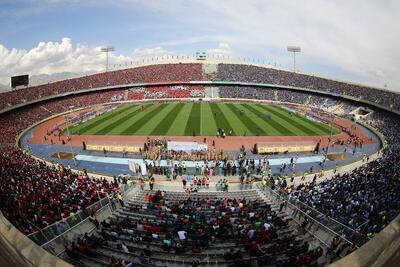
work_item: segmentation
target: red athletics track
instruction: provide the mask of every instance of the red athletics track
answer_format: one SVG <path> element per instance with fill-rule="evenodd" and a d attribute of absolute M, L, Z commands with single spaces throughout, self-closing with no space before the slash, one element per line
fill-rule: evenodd
<path fill-rule="evenodd" d="M 207 143 L 210 148 L 214 140 L 217 149 L 230 150 L 239 150 L 242 145 L 247 149 L 252 149 L 255 143 L 260 142 L 291 142 L 312 141 L 317 142 L 321 139 L 321 147 L 325 147 L 328 143 L 328 136 L 320 137 L 322 136 L 229 136 L 225 138 L 218 138 L 214 136 L 207 136 Z M 94 144 L 115 144 L 126 145 L 131 144 L 142 145 L 148 137 L 146 136 L 107 135 L 72 135 L 72 145 L 78 147 L 82 147 L 82 142 Z M 27 141 L 33 144 L 46 144 L 51 145 L 51 138 L 55 144 L 62 144 L 62 140 L 66 141 L 66 136 L 61 136 L 60 141 L 58 136 L 53 136 L 47 137 L 47 141 L 43 139 L 47 132 L 53 130 L 53 126 L 65 120 L 64 116 L 60 116 L 49 120 L 39 125 L 34 129 L 32 138 Z M 195 141 L 203 143 L 205 137 L 199 136 L 195 137 L 189 136 L 162 136 L 171 141 Z M 362 130 L 357 127 L 350 130 L 354 133 L 362 140 L 364 144 L 370 144 L 374 142 L 367 136 L 363 133 Z M 349 128 L 353 125 L 351 121 L 338 117 L 337 117 L 334 124 L 348 128 Z M 340 140 L 347 140 L 351 137 L 347 133 L 343 132 L 333 137 L 333 141 Z M 149 138 L 157 138 L 157 136 L 152 136 Z"/>

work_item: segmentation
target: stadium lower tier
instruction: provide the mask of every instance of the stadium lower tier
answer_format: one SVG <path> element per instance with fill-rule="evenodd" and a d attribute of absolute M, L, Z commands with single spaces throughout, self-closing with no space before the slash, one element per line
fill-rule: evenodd
<path fill-rule="evenodd" d="M 196 193 L 189 195 L 183 192 L 163 191 L 141 191 L 132 199 L 124 203 L 122 208 L 111 217 L 102 222 L 93 221 L 97 229 L 91 234 L 73 241 L 63 256 L 68 260 L 76 261 L 87 265 L 105 266 L 121 264 L 125 266 L 132 264 L 139 266 L 197 266 L 202 265 L 233 266 L 281 266 L 297 264 L 316 264 L 323 255 L 323 250 L 315 239 L 306 234 L 301 233 L 295 223 L 286 217 L 278 207 L 274 206 L 262 199 L 256 190 L 245 190 L 232 192 L 212 192 Z"/>

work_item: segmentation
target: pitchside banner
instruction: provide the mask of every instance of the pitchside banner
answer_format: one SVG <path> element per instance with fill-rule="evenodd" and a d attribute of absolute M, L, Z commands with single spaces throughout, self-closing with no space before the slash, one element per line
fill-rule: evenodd
<path fill-rule="evenodd" d="M 167 148 L 168 150 L 181 151 L 188 151 L 186 152 L 194 151 L 207 150 L 207 144 L 203 144 L 203 143 L 200 144 L 196 142 L 187 142 L 173 141 L 169 141 L 171 142 L 167 142 Z"/>
<path fill-rule="evenodd" d="M 87 144 L 87 150 L 103 151 L 104 149 L 108 152 L 120 152 L 135 153 L 139 153 L 142 148 L 141 146 L 130 146 L 112 145 L 103 145 Z"/>
<path fill-rule="evenodd" d="M 146 174 L 147 176 L 147 168 L 145 163 L 141 163 L 140 166 L 141 174 L 145 176 Z"/>
<path fill-rule="evenodd" d="M 314 151 L 316 144 L 313 142 L 300 142 L 296 143 L 290 142 L 281 143 L 271 142 L 260 142 L 258 143 L 257 144 L 257 151 L 259 154 L 272 153 L 296 152 L 303 152 Z"/>

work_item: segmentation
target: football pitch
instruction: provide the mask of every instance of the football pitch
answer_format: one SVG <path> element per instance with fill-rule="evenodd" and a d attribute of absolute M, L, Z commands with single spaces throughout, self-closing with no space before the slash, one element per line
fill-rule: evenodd
<path fill-rule="evenodd" d="M 310 120 L 299 114 L 295 114 L 281 107 L 273 105 L 251 104 L 217 103 L 200 103 L 128 104 L 121 105 L 112 111 L 70 128 L 73 134 L 90 135 L 127 135 L 150 136 L 216 136 L 218 129 L 223 129 L 228 137 L 230 132 L 232 136 L 321 136 L 330 134 L 330 125 Z"/>

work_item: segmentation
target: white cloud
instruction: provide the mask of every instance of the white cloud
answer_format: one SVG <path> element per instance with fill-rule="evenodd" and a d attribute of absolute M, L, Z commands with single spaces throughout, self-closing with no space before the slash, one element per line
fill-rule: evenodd
<path fill-rule="evenodd" d="M 86 44 L 79 43 L 74 46 L 70 38 L 64 38 L 59 42 L 41 42 L 35 47 L 29 50 L 8 49 L 0 44 L 0 84 L 8 84 L 10 80 L 10 76 L 16 75 L 27 74 L 31 75 L 47 74 L 47 75 L 64 72 L 81 73 L 105 71 L 106 54 L 100 51 L 101 47 L 92 47 Z M 132 62 L 136 62 L 153 57 L 160 57 L 166 55 L 173 55 L 175 52 L 168 51 L 159 46 L 148 48 L 136 48 L 131 55 L 114 54 L 115 52 L 109 54 L 109 64 L 110 68 L 121 66 L 129 66 Z"/>
<path fill-rule="evenodd" d="M 337 75 L 345 74 L 344 77 L 352 77 L 363 83 L 381 86 L 387 83 L 390 89 L 400 91 L 400 81 L 397 76 L 400 68 L 400 54 L 397 48 L 400 44 L 400 2 L 396 0 L 377 1 L 373 0 L 356 0 L 352 1 L 342 0 L 333 1 L 317 0 L 307 0 L 299 2 L 288 0 L 251 0 L 247 1 L 237 0 L 195 0 L 191 1 L 175 0 L 168 1 L 160 0 L 147 1 L 133 0 L 119 1 L 116 5 L 134 9 L 139 8 L 145 12 L 151 11 L 157 14 L 157 18 L 165 17 L 180 25 L 185 25 L 187 29 L 192 29 L 192 34 L 187 34 L 174 39 L 172 34 L 170 40 L 162 43 L 179 44 L 186 42 L 191 45 L 195 45 L 196 41 L 229 43 L 240 56 L 255 56 L 277 62 L 289 67 L 291 63 L 291 57 L 286 51 L 286 46 L 292 44 L 302 46 L 302 51 L 298 58 L 299 68 L 306 72 L 309 65 L 323 66 L 330 71 L 320 73 L 341 79 Z"/>
<path fill-rule="evenodd" d="M 97 71 L 102 69 L 104 65 L 104 55 L 100 54 L 97 48 L 91 48 L 83 44 L 78 44 L 74 48 L 69 38 L 64 38 L 59 42 L 41 42 L 35 47 L 29 50 L 8 49 L 0 44 L 0 62 L 3 62 L 0 66 L 0 83 L 9 83 L 10 76 L 14 75 L 25 74 L 35 75 L 40 74 L 50 74 L 64 72 L 74 72 Z"/>

